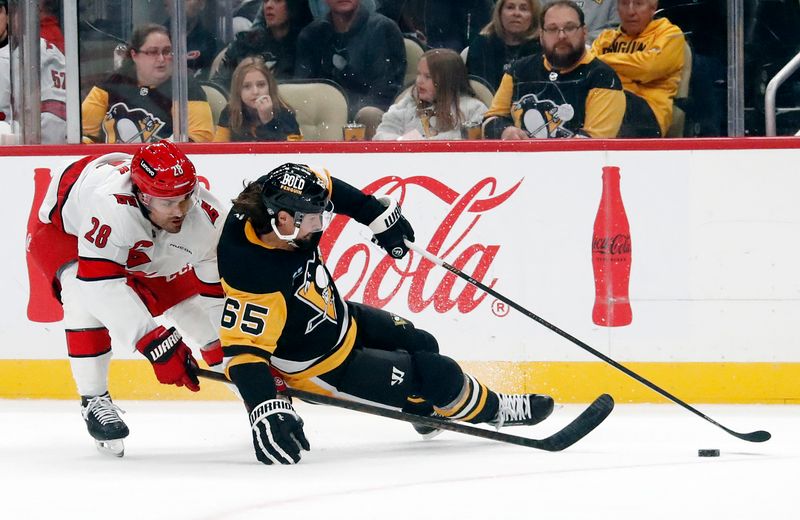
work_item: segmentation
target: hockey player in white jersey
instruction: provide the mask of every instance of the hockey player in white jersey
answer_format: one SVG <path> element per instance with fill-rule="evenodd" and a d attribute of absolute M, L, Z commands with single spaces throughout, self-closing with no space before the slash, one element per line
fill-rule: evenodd
<path fill-rule="evenodd" d="M 40 37 L 40 46 L 41 130 L 41 143 L 46 144 L 61 144 L 66 142 L 66 67 L 64 55 L 55 45 Z M 12 131 L 11 123 L 13 118 L 11 107 L 10 60 L 11 38 L 7 38 L 8 34 L 7 28 L 8 16 L 7 0 L 0 0 L 0 122 L 4 122 L 9 125 L 6 131 Z"/>
<path fill-rule="evenodd" d="M 73 374 L 81 399 L 82 413 L 88 429 L 100 449 L 121 457 L 125 451 L 122 440 L 129 432 L 109 394 L 107 381 L 112 336 L 116 345 L 138 349 L 151 363 L 158 381 L 199 391 L 199 383 L 192 369 L 196 362 L 178 330 L 160 325 L 153 318 L 162 315 L 200 347 L 204 359 L 212 367 L 222 361 L 217 332 L 221 316 L 222 293 L 216 259 L 216 245 L 228 209 L 199 184 L 193 164 L 172 142 L 163 141 L 143 146 L 133 156 L 117 153 L 82 158 L 53 178 L 39 212 L 40 223 L 31 235 L 30 249 L 32 261 L 50 278 L 63 306 L 68 353 Z"/>

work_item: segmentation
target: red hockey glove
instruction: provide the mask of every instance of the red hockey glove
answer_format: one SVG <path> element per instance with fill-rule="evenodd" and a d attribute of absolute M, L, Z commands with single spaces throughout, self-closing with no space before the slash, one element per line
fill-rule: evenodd
<path fill-rule="evenodd" d="M 215 366 L 221 363 L 223 359 L 223 353 L 221 347 L 220 341 L 216 340 L 201 349 L 201 354 L 204 361 L 210 366 Z"/>
<path fill-rule="evenodd" d="M 159 326 L 143 337 L 137 342 L 136 347 L 152 364 L 157 379 L 163 384 L 174 384 L 178 386 L 185 386 L 192 391 L 199 391 L 199 382 L 195 370 L 197 364 L 189 348 L 182 340 L 181 336 L 174 327 L 167 330 L 163 326 Z"/>

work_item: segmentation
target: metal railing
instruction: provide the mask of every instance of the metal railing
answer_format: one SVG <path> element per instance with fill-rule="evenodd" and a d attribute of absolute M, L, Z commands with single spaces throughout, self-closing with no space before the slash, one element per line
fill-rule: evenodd
<path fill-rule="evenodd" d="M 779 110 L 776 107 L 776 97 L 778 88 L 800 67 L 800 52 L 771 79 L 767 85 L 765 93 L 765 130 L 766 136 L 771 137 L 776 136 L 776 117 Z"/>

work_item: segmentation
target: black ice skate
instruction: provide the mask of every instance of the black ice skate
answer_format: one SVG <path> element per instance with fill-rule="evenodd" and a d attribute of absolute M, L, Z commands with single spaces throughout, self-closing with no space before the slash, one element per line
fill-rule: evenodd
<path fill-rule="evenodd" d="M 107 391 L 105 394 L 97 396 L 81 396 L 81 412 L 90 435 L 94 438 L 97 449 L 102 453 L 120 457 L 124 456 L 124 444 L 122 440 L 129 435 L 129 429 L 117 412 L 125 412 L 113 403 Z"/>
<path fill-rule="evenodd" d="M 498 393 L 499 403 L 498 415 L 488 423 L 499 429 L 504 426 L 531 425 L 537 424 L 545 419 L 552 413 L 554 406 L 554 401 L 550 396 L 537 394 L 508 394 Z"/>
<path fill-rule="evenodd" d="M 441 418 L 441 416 L 435 413 L 432 405 L 423 401 L 421 402 L 409 402 L 403 407 L 402 411 L 424 417 L 432 417 Z M 425 439 L 430 439 L 441 433 L 440 429 L 430 426 L 412 423 L 413 429 Z"/>

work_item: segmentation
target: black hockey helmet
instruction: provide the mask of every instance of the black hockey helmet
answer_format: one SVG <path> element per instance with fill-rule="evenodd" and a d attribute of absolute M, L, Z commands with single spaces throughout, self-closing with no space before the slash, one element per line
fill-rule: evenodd
<path fill-rule="evenodd" d="M 274 233 L 281 239 L 289 242 L 303 249 L 314 248 L 331 217 L 332 205 L 329 198 L 331 182 L 326 170 L 324 175 L 317 173 L 304 164 L 286 163 L 274 169 L 256 181 L 261 184 L 261 201 L 270 218 L 270 225 Z M 282 234 L 275 223 L 279 211 L 285 211 L 294 217 L 294 229 L 292 234 Z M 307 234 L 312 238 L 297 239 Z"/>
<path fill-rule="evenodd" d="M 321 175 L 315 172 L 306 165 L 293 163 L 285 163 L 272 170 L 256 181 L 262 185 L 261 200 L 269 215 L 274 216 L 282 210 L 292 213 L 321 213 L 326 210 L 329 204 L 330 180 L 327 175 Z"/>

